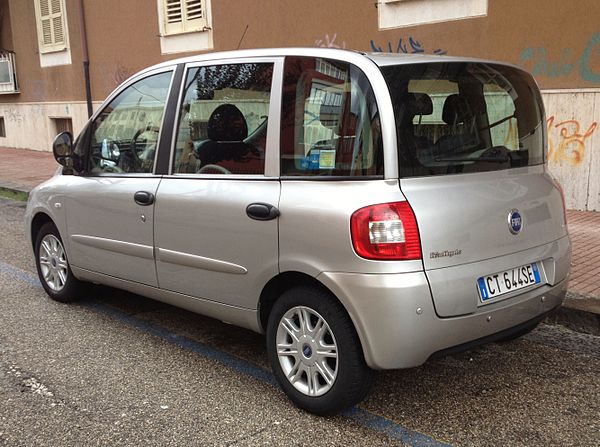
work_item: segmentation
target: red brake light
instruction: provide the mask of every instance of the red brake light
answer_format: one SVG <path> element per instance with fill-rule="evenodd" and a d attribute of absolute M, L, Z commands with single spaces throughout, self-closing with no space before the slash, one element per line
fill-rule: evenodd
<path fill-rule="evenodd" d="M 421 259 L 421 251 L 419 234 L 415 216 L 407 201 L 379 204 L 365 207 L 355 211 L 351 217 L 351 231 L 353 246 L 357 254 L 365 259 L 384 260 L 416 260 Z"/>

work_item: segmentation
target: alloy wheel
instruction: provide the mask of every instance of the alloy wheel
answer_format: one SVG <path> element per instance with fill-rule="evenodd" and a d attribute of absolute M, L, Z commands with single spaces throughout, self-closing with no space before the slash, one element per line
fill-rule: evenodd
<path fill-rule="evenodd" d="M 311 308 L 304 306 L 297 306 L 288 310 L 282 317 L 278 325 L 276 339 L 278 359 L 284 374 L 290 383 L 299 391 L 305 395 L 313 397 L 321 396 L 329 391 L 335 382 L 338 371 L 338 347 L 334 335 L 325 319 Z"/>

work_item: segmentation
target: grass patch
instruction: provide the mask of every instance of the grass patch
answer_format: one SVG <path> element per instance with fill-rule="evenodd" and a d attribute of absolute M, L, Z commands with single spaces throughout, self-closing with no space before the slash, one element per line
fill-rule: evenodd
<path fill-rule="evenodd" d="M 7 198 L 12 200 L 26 202 L 28 198 L 28 194 L 25 192 L 12 190 L 10 189 L 0 187 L 0 197 Z"/>

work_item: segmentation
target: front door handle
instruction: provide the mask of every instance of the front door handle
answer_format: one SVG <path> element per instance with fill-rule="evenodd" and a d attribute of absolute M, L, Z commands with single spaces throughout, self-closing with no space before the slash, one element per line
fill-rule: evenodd
<path fill-rule="evenodd" d="M 150 205 L 154 203 L 155 198 L 154 194 L 151 193 L 146 191 L 137 191 L 134 195 L 134 200 L 137 204 L 142 206 L 146 206 Z"/>
<path fill-rule="evenodd" d="M 277 218 L 280 214 L 279 210 L 275 206 L 265 203 L 252 203 L 247 206 L 246 211 L 247 214 L 251 219 L 263 221 L 271 220 Z"/>

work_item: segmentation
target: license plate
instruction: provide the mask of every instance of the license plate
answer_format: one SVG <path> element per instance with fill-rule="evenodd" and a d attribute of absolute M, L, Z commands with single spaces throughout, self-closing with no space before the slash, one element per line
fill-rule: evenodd
<path fill-rule="evenodd" d="M 532 286 L 533 285 L 540 284 L 541 280 L 538 264 L 536 262 L 515 268 L 509 270 L 478 278 L 477 283 L 480 295 L 481 301 L 485 302 L 504 294 Z"/>

